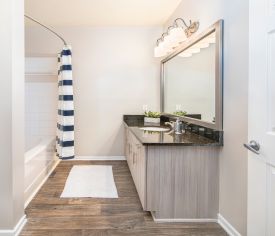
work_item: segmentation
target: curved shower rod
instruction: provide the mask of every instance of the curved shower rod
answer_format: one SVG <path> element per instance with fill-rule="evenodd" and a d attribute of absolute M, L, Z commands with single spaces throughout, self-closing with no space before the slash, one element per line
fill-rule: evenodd
<path fill-rule="evenodd" d="M 62 40 L 65 46 L 67 46 L 67 44 L 64 38 L 57 33 L 52 29 L 41 23 L 37 20 L 32 17 L 29 17 L 31 16 L 25 14 L 24 16 L 30 20 L 40 25 L 54 34 L 60 39 Z"/>

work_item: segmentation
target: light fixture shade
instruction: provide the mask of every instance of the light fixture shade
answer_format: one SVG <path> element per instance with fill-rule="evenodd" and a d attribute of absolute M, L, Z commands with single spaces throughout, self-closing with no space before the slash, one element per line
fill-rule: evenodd
<path fill-rule="evenodd" d="M 183 52 L 181 53 L 177 56 L 184 57 L 191 57 L 192 55 L 192 53 L 187 52 Z"/>
<path fill-rule="evenodd" d="M 191 53 L 192 54 L 199 53 L 200 52 L 200 48 L 198 47 L 190 47 L 192 48 L 188 48 L 186 51 L 186 53 Z"/>
<path fill-rule="evenodd" d="M 161 52 L 162 56 L 166 56 L 168 53 L 172 51 L 171 48 L 167 47 L 169 46 L 164 42 L 166 41 L 163 41 L 159 43 L 159 47 L 161 48 Z"/>
<path fill-rule="evenodd" d="M 160 50 L 159 46 L 156 46 L 154 49 L 154 57 L 161 57 Z"/>
<path fill-rule="evenodd" d="M 177 18 L 173 23 L 173 25 L 168 27 L 168 28 L 167 32 L 164 32 L 161 37 L 157 41 L 157 45 L 154 49 L 154 53 L 155 57 L 161 57 L 165 56 L 173 51 L 183 42 L 187 40 L 187 38 L 197 31 L 199 26 L 199 22 L 193 22 L 190 20 L 188 25 L 183 18 Z M 198 49 L 194 49 L 192 53 L 198 53 L 200 50 L 200 48 L 196 48 Z M 182 27 L 177 23 L 181 22 L 183 25 Z M 212 38 L 209 43 L 213 43 L 213 39 Z M 185 54 L 186 57 L 186 55 L 190 56 L 189 54 Z M 212 36 L 212 34 L 208 36 Z"/>
<path fill-rule="evenodd" d="M 167 52 L 167 53 L 173 50 L 173 48 L 170 42 L 170 38 L 168 34 L 167 37 L 166 35 L 163 39 L 163 43 L 162 46 Z"/>
<path fill-rule="evenodd" d="M 178 46 L 179 44 L 179 42 L 176 37 L 169 33 L 169 35 L 164 38 L 167 40 L 167 44 L 170 46 L 168 47 L 172 49 Z"/>
<path fill-rule="evenodd" d="M 167 51 L 165 47 L 164 46 L 164 42 L 160 42 L 154 49 L 154 56 L 157 57 L 162 57 L 166 55 L 167 55 Z"/>
<path fill-rule="evenodd" d="M 209 37 L 209 38 L 206 39 L 208 43 L 212 44 L 216 43 L 216 39 L 214 38 Z"/>
<path fill-rule="evenodd" d="M 174 42 L 178 44 L 186 40 L 187 37 L 186 36 L 183 28 L 181 27 L 176 27 L 172 29 L 171 29 L 169 33 Z"/>
<path fill-rule="evenodd" d="M 198 45 L 201 49 L 209 47 L 209 43 L 207 42 L 199 42 Z"/>

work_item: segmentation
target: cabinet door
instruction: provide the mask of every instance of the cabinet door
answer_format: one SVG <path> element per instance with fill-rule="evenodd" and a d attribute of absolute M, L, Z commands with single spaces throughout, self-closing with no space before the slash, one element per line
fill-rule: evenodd
<path fill-rule="evenodd" d="M 132 176 L 132 177 L 136 187 L 137 189 L 137 176 L 136 165 L 138 157 L 136 142 L 136 138 L 134 136 L 131 132 L 129 132 L 130 148 L 130 152 L 129 165 L 128 163 Z"/>
<path fill-rule="evenodd" d="M 130 128 L 125 127 L 125 154 L 129 169 L 134 180 L 134 166 L 133 164 L 135 152 L 135 146 L 133 142 L 133 136 L 129 129 Z"/>
<path fill-rule="evenodd" d="M 129 153 L 129 148 L 128 144 L 129 140 L 129 131 L 127 127 L 125 125 L 124 132 L 124 154 L 126 158 L 127 159 L 128 159 Z"/>
<path fill-rule="evenodd" d="M 126 128 L 125 135 L 126 138 L 125 143 L 125 153 L 127 161 L 133 180 L 139 196 L 142 205 L 144 210 L 146 207 L 146 190 L 145 192 L 146 186 L 146 149 L 137 139 L 131 132 L 128 128 Z"/>
<path fill-rule="evenodd" d="M 132 141 L 134 153 L 133 154 L 133 177 L 138 194 L 142 205 L 144 210 L 146 207 L 145 197 L 146 191 L 145 193 L 146 183 L 146 153 L 145 148 L 133 135 L 133 143 Z"/>
<path fill-rule="evenodd" d="M 132 171 L 132 156 L 133 152 L 131 151 L 133 151 L 131 139 L 131 135 L 130 130 L 126 127 L 125 126 L 125 130 L 124 137 L 125 137 L 124 142 L 125 147 L 124 148 L 125 155 L 130 171 Z"/>
<path fill-rule="evenodd" d="M 146 196 L 146 151 L 145 147 L 141 144 L 140 143 L 136 145 L 137 151 L 137 158 L 135 162 L 136 181 L 137 191 L 142 205 L 144 210 L 146 209 L 146 200 L 145 202 Z"/>
<path fill-rule="evenodd" d="M 128 166 L 131 172 L 132 172 L 132 167 L 133 169 L 132 162 L 132 147 L 131 142 L 129 142 L 125 145 L 127 145 L 128 153 L 126 154 L 128 154 L 126 158 L 127 160 Z"/>

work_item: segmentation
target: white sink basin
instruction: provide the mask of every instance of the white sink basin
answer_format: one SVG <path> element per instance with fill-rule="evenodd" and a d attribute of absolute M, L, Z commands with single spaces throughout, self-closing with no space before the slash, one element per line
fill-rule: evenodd
<path fill-rule="evenodd" d="M 162 132 L 170 131 L 170 128 L 158 127 L 141 127 L 140 129 L 145 131 L 149 131 Z"/>

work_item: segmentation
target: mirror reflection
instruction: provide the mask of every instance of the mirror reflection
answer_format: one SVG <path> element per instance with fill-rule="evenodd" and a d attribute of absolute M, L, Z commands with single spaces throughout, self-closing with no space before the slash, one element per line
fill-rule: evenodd
<path fill-rule="evenodd" d="M 164 112 L 181 116 L 185 115 L 197 119 L 212 123 L 215 123 L 215 68 L 216 48 L 215 44 L 216 40 L 215 36 L 215 32 L 213 32 L 168 61 L 164 63 L 164 74 L 165 78 L 164 91 Z"/>

